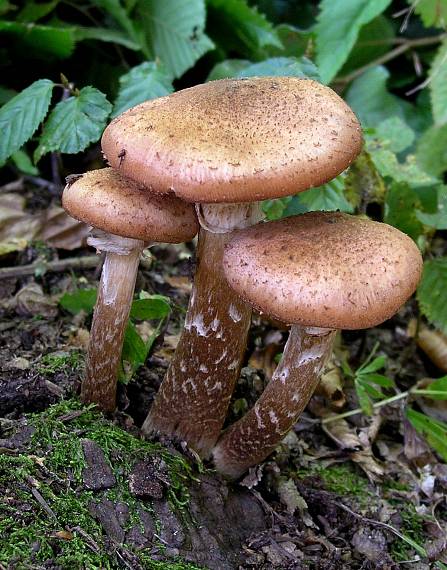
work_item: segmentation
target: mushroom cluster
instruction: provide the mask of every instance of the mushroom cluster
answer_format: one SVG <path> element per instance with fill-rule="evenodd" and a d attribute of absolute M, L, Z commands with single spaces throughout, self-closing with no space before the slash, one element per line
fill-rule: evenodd
<path fill-rule="evenodd" d="M 213 81 L 138 105 L 112 121 L 102 136 L 102 149 L 111 168 L 88 173 L 67 185 L 62 203 L 71 215 L 96 227 L 89 243 L 107 253 L 90 339 L 87 373 L 82 386 L 83 399 L 111 411 L 115 406 L 116 378 L 124 332 L 134 288 L 139 255 L 149 241 L 179 242 L 191 239 L 199 229 L 196 273 L 183 331 L 164 380 L 142 428 L 145 434 L 162 433 L 184 440 L 203 457 L 212 456 L 219 471 L 230 477 L 239 477 L 247 468 L 264 459 L 287 433 L 311 397 L 330 352 L 335 330 L 374 326 L 392 315 L 414 291 L 421 272 L 421 257 L 411 239 L 387 225 L 338 213 L 313 213 L 263 224 L 259 201 L 288 196 L 325 183 L 346 169 L 362 149 L 361 125 L 349 107 L 331 89 L 311 80 L 288 77 L 256 77 Z M 274 376 L 255 406 L 240 420 L 221 433 L 227 410 L 243 360 L 253 307 L 292 325 L 283 358 Z"/>

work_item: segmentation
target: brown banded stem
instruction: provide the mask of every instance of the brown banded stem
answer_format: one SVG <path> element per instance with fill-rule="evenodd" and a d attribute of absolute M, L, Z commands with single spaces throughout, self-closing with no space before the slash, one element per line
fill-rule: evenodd
<path fill-rule="evenodd" d="M 293 325 L 281 360 L 271 380 L 254 406 L 238 421 L 232 425 L 224 432 L 213 451 L 214 462 L 219 472 L 231 478 L 237 478 L 252 466 L 264 460 L 277 446 L 296 422 L 315 390 L 324 367 L 331 354 L 336 331 L 324 329 L 308 328 Z"/>
<path fill-rule="evenodd" d="M 230 399 L 237 381 L 246 347 L 247 336 L 251 318 L 251 308 L 228 285 L 222 273 L 222 259 L 225 245 L 231 239 L 233 230 L 249 226 L 261 219 L 260 207 L 256 204 L 221 204 L 217 205 L 202 205 L 197 208 L 201 225 L 197 255 L 197 269 L 184 327 L 175 354 L 155 400 L 142 428 L 144 433 L 160 432 L 170 435 L 175 435 L 184 440 L 203 457 L 208 456 L 219 435 L 225 419 Z"/>

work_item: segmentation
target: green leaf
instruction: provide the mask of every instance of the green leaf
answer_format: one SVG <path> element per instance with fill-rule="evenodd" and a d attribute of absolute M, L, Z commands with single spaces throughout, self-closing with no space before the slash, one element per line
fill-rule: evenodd
<path fill-rule="evenodd" d="M 384 221 L 389 224 L 399 229 L 416 241 L 424 232 L 424 227 L 416 215 L 416 209 L 422 206 L 416 193 L 408 184 L 393 182 L 388 188 L 385 203 L 385 212 Z"/>
<path fill-rule="evenodd" d="M 272 46 L 268 48 L 269 55 L 292 57 L 300 57 L 306 54 L 309 48 L 312 44 L 315 36 L 312 30 L 302 30 L 290 24 L 285 23 L 278 25 L 275 29 L 276 33 L 283 47 L 279 48 Z"/>
<path fill-rule="evenodd" d="M 97 293 L 97 288 L 91 288 L 89 289 L 80 289 L 73 293 L 65 293 L 59 300 L 59 305 L 64 309 L 74 315 L 78 314 L 81 310 L 88 314 L 92 313 L 96 303 Z"/>
<path fill-rule="evenodd" d="M 421 311 L 427 318 L 432 323 L 447 335 L 447 257 L 442 257 L 431 260 L 425 261 L 422 279 L 417 291 L 417 297 Z"/>
<path fill-rule="evenodd" d="M 148 354 L 148 350 L 145 343 L 137 331 L 134 325 L 129 321 L 126 327 L 123 343 L 122 356 L 122 360 L 129 362 L 134 370 L 145 363 Z"/>
<path fill-rule="evenodd" d="M 366 374 L 362 374 L 362 376 L 365 380 L 366 382 L 376 384 L 383 387 L 387 388 L 391 388 L 395 385 L 392 379 L 389 378 L 383 375 L 375 373 L 370 373 Z"/>
<path fill-rule="evenodd" d="M 316 33 L 317 63 L 323 80 L 326 84 L 331 81 L 345 62 L 357 39 L 361 27 L 371 21 L 385 10 L 392 0 L 345 0 L 341 2 L 335 2 L 331 0 L 323 0 L 320 4 L 320 12 L 317 25 L 315 29 Z"/>
<path fill-rule="evenodd" d="M 137 35 L 132 20 L 129 16 L 127 11 L 121 4 L 120 0 L 93 0 L 92 4 L 97 6 L 108 12 L 121 27 L 122 29 L 126 31 L 131 39 L 135 40 Z"/>
<path fill-rule="evenodd" d="M 157 62 L 145 62 L 133 68 L 119 79 L 120 85 L 119 91 L 113 109 L 113 117 L 117 116 L 132 107 L 142 102 L 169 94 L 173 91 L 172 79 L 166 72 L 161 64 Z"/>
<path fill-rule="evenodd" d="M 120 45 L 132 50 L 140 50 L 141 46 L 137 42 L 130 38 L 127 34 L 120 31 L 108 28 L 94 27 L 73 27 L 72 30 L 74 41 L 93 40 L 111 43 Z"/>
<path fill-rule="evenodd" d="M 440 454 L 444 461 L 447 461 L 447 424 L 443 422 L 430 417 L 411 408 L 408 408 L 406 414 L 408 419 L 418 433 L 424 436 L 429 444 Z"/>
<path fill-rule="evenodd" d="M 279 219 L 283 217 L 289 203 L 292 199 L 292 197 L 288 197 L 271 200 L 266 200 L 262 202 L 262 209 L 266 216 L 268 220 L 272 220 Z"/>
<path fill-rule="evenodd" d="M 348 91 L 346 97 L 347 102 L 355 112 L 364 126 L 376 127 L 377 124 L 391 117 L 397 117 L 405 121 L 414 111 L 413 106 L 388 92 L 386 86 L 387 81 L 390 75 L 389 71 L 383 66 L 378 66 L 370 69 L 365 72 L 353 82 Z"/>
<path fill-rule="evenodd" d="M 41 54 L 42 57 L 54 56 L 62 59 L 67 58 L 72 54 L 75 46 L 75 40 L 72 27 L 67 28 L 37 24 L 31 24 L 8 21 L 0 21 L 0 32 L 4 32 L 12 35 L 18 38 L 24 47 L 30 49 L 35 56 Z"/>
<path fill-rule="evenodd" d="M 447 375 L 435 380 L 430 384 L 424 388 L 425 391 L 432 392 L 438 392 L 432 395 L 428 394 L 424 394 L 425 397 L 435 400 L 447 400 Z M 444 394 L 439 393 L 443 392 Z"/>
<path fill-rule="evenodd" d="M 360 382 L 358 378 L 355 378 L 354 384 L 356 392 L 359 402 L 361 408 L 364 413 L 369 416 L 373 414 L 373 405 L 371 400 L 364 385 Z"/>
<path fill-rule="evenodd" d="M 27 88 L 7 102 L 0 110 L 0 165 L 4 163 L 7 158 L 22 147 L 25 142 L 32 136 L 40 124 L 46 116 L 51 99 L 52 92 L 54 85 L 52 81 L 46 79 L 42 79 L 35 82 Z"/>
<path fill-rule="evenodd" d="M 251 65 L 251 61 L 240 59 L 229 59 L 218 63 L 213 67 L 206 80 L 209 81 L 235 77 L 241 70 L 245 69 Z"/>
<path fill-rule="evenodd" d="M 415 138 L 415 133 L 401 118 L 394 116 L 386 119 L 377 125 L 376 130 L 376 135 L 384 146 L 385 146 L 395 153 L 398 153 L 406 149 L 411 146 Z"/>
<path fill-rule="evenodd" d="M 171 312 L 171 307 L 168 298 L 157 295 L 153 295 L 147 298 L 135 300 L 132 305 L 130 315 L 133 318 L 141 320 L 160 319 L 165 317 Z"/>
<path fill-rule="evenodd" d="M 416 216 L 418 220 L 427 226 L 434 228 L 438 230 L 447 230 L 447 186 L 440 186 L 438 189 L 438 198 L 436 211 L 433 213 L 427 213 L 420 210 L 416 210 Z"/>
<path fill-rule="evenodd" d="M 430 80 L 429 84 L 431 96 L 433 115 L 435 124 L 439 126 L 447 123 L 447 40 L 444 40 L 439 49 L 432 63 L 429 76 Z"/>
<path fill-rule="evenodd" d="M 317 67 L 307 58 L 304 56 L 298 59 L 293 57 L 283 57 L 271 58 L 258 63 L 252 64 L 245 68 L 240 70 L 235 76 L 236 77 L 279 76 L 292 76 L 306 78 L 310 78 L 321 81 Z"/>
<path fill-rule="evenodd" d="M 317 188 L 313 188 L 294 196 L 288 205 L 285 214 L 286 216 L 312 211 L 333 211 L 338 210 L 344 212 L 352 213 L 353 209 L 351 205 L 346 199 L 343 193 L 344 187 L 343 177 L 339 176 L 325 185 Z"/>
<path fill-rule="evenodd" d="M 24 173 L 28 175 L 35 176 L 39 174 L 38 170 L 33 164 L 28 154 L 22 149 L 20 149 L 14 153 L 11 157 L 15 165 L 19 171 Z"/>
<path fill-rule="evenodd" d="M 16 95 L 17 93 L 15 90 L 0 86 L 0 105 L 2 105 L 6 103 Z"/>
<path fill-rule="evenodd" d="M 283 47 L 278 35 L 269 21 L 253 6 L 249 6 L 246 0 L 207 0 L 208 13 L 207 24 L 216 43 L 226 52 L 235 51 L 250 58 L 256 56 L 262 48 L 268 46 Z"/>
<path fill-rule="evenodd" d="M 356 374 L 367 374 L 378 371 L 384 367 L 386 363 L 386 357 L 382 355 L 382 356 L 377 357 L 370 361 L 368 360 L 361 366 L 357 370 Z"/>
<path fill-rule="evenodd" d="M 90 143 L 95 142 L 100 138 L 112 108 L 103 93 L 92 87 L 84 87 L 77 96 L 72 96 L 56 105 L 45 124 L 39 145 L 34 154 L 34 161 L 38 162 L 43 155 L 49 152 L 56 151 L 69 154 L 74 154 L 84 150 Z"/>
<path fill-rule="evenodd" d="M 415 0 L 407 0 L 408 2 L 413 8 L 416 14 L 420 16 L 425 27 L 438 27 L 447 28 L 447 2 L 444 0 L 418 0 L 416 3 Z"/>
<path fill-rule="evenodd" d="M 442 126 L 436 126 L 434 125 L 424 132 L 418 141 L 416 152 L 417 163 L 429 174 L 433 176 L 440 177 L 447 169 L 447 124 Z"/>
<path fill-rule="evenodd" d="M 38 3 L 28 0 L 27 1 L 24 6 L 15 19 L 19 22 L 35 22 L 52 12 L 59 2 L 59 0 L 53 0 L 48 2 Z"/>
<path fill-rule="evenodd" d="M 147 57 L 153 59 L 159 58 L 173 76 L 177 78 L 194 65 L 197 60 L 208 51 L 214 47 L 213 43 L 204 32 L 205 20 L 205 7 L 204 0 L 140 0 L 137 5 L 138 21 L 140 28 L 140 39 Z"/>

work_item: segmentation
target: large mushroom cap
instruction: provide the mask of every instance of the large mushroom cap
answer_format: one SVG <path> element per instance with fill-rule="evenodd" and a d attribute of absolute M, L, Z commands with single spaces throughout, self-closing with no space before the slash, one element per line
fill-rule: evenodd
<path fill-rule="evenodd" d="M 410 238 L 398 230 L 388 225 L 336 212 L 312 212 L 306 214 L 257 225 L 245 230 L 239 231 L 227 247 L 224 257 L 224 269 L 227 280 L 240 296 L 258 309 L 287 323 L 334 329 L 355 329 L 372 327 L 391 317 L 413 293 L 421 276 L 422 260 L 419 250 Z"/>
<path fill-rule="evenodd" d="M 105 168 L 98 170 L 90 171 L 79 177 L 73 182 L 69 182 L 64 190 L 62 200 L 64 209 L 73 217 L 106 232 L 121 236 L 148 241 L 155 241 L 169 243 L 178 243 L 192 239 L 198 231 L 198 225 L 193 206 L 171 196 L 159 196 L 148 193 L 144 187 L 128 179 L 112 168 Z"/>
<path fill-rule="evenodd" d="M 200 85 L 136 106 L 115 119 L 105 130 L 102 140 L 102 148 L 110 165 L 158 193 L 173 192 L 184 200 L 196 202 L 247 202 L 290 195 L 321 184 L 331 179 L 347 168 L 360 151 L 362 143 L 360 125 L 354 114 L 342 99 L 329 88 L 311 80 L 292 77 L 257 77 L 244 79 L 224 79 Z"/>

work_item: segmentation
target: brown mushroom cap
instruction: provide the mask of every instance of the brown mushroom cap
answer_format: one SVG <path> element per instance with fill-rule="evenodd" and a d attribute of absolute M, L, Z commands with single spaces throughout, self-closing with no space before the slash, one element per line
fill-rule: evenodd
<path fill-rule="evenodd" d="M 290 195 L 327 182 L 347 168 L 361 150 L 362 140 L 360 125 L 353 112 L 333 90 L 312 80 L 289 77 L 256 77 L 243 79 L 225 79 L 202 84 L 134 107 L 112 121 L 103 134 L 102 147 L 109 164 L 158 193 L 173 192 L 184 200 L 195 202 L 248 202 Z"/>
<path fill-rule="evenodd" d="M 111 167 L 87 172 L 65 187 L 62 198 L 63 206 L 70 216 L 109 233 L 145 241 L 155 241 L 169 243 L 178 243 L 192 239 L 198 231 L 198 225 L 193 206 L 173 196 L 161 196 L 153 195 L 140 185 L 126 178 Z"/>
<path fill-rule="evenodd" d="M 422 259 L 419 250 L 409 237 L 391 226 L 337 212 L 313 212 L 259 225 L 239 231 L 226 248 L 223 264 L 227 280 L 240 296 L 258 309 L 287 323 L 334 329 L 355 329 L 372 327 L 391 317 L 413 293 L 421 277 Z"/>

